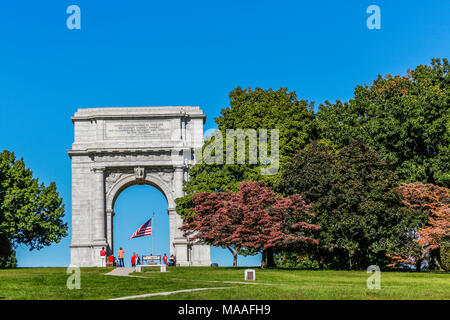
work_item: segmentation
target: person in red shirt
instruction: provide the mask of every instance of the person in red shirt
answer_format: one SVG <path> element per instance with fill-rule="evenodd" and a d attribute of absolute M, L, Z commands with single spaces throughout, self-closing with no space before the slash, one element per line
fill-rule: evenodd
<path fill-rule="evenodd" d="M 135 267 L 136 263 L 136 255 L 133 251 L 133 256 L 131 258 L 131 263 L 132 267 Z"/>
<path fill-rule="evenodd" d="M 111 266 L 115 266 L 115 257 L 111 255 L 111 256 L 108 257 L 108 262 Z"/>
<path fill-rule="evenodd" d="M 168 265 L 167 264 L 167 257 L 166 253 L 164 253 L 163 260 L 164 264 Z"/>
<path fill-rule="evenodd" d="M 103 246 L 100 252 L 101 260 L 101 267 L 106 267 L 106 252 L 104 247 Z"/>

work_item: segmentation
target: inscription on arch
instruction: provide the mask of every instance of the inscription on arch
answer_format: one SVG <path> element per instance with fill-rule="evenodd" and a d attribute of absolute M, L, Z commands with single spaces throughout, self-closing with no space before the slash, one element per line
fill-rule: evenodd
<path fill-rule="evenodd" d="M 107 120 L 105 123 L 105 139 L 118 139 L 131 138 L 135 139 L 150 138 L 161 138 L 163 139 L 171 136 L 171 129 L 173 125 L 173 121 L 169 120 L 158 120 L 123 120 L 119 121 L 111 120 Z"/>

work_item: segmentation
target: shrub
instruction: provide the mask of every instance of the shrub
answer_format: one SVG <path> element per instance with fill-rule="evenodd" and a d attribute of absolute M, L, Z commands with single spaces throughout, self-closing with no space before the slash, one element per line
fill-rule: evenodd
<path fill-rule="evenodd" d="M 447 271 L 450 271 L 450 243 L 444 243 L 446 244 L 442 244 L 440 249 L 441 263 L 442 268 Z"/>

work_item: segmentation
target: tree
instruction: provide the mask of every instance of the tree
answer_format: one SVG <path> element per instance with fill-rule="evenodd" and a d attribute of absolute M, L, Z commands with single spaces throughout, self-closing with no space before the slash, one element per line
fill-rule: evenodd
<path fill-rule="evenodd" d="M 450 240 L 450 189 L 436 186 L 431 184 L 420 184 L 413 187 L 425 190 L 423 191 L 427 193 L 422 194 L 422 198 L 425 201 L 421 201 L 422 210 L 424 209 L 430 210 L 429 222 L 427 226 L 419 231 L 419 238 L 418 242 L 423 245 L 427 245 L 431 249 L 438 249 L 445 242 Z M 412 206 L 417 206 L 408 200 L 408 204 Z"/>
<path fill-rule="evenodd" d="M 411 241 L 399 250 L 399 253 L 393 256 L 396 264 L 414 265 L 417 271 L 420 271 L 426 260 L 432 269 L 435 265 L 442 270 L 440 259 L 439 249 L 442 245 L 450 240 L 450 189 L 441 187 L 431 184 L 419 183 L 402 184 L 398 189 L 402 196 L 404 203 L 415 212 L 425 217 L 413 230 L 410 234 Z"/>
<path fill-rule="evenodd" d="M 311 210 L 315 217 L 312 222 L 321 226 L 318 238 L 319 242 L 318 250 L 313 255 L 323 266 L 354 269 L 365 268 L 373 263 L 383 267 L 390 261 L 385 255 L 403 239 L 409 223 L 407 209 L 402 203 L 399 195 L 395 189 L 398 181 L 393 173 L 383 161 L 360 140 L 355 140 L 345 147 L 339 153 L 332 153 L 330 149 L 324 145 L 317 142 L 313 143 L 304 150 L 300 150 L 288 165 L 283 169 L 283 179 L 279 187 L 279 191 L 289 194 L 297 193 L 312 205 Z"/>
<path fill-rule="evenodd" d="M 261 267 L 273 266 L 273 249 L 287 247 L 304 247 L 310 244 L 317 244 L 317 240 L 313 239 L 313 231 L 320 227 L 309 222 L 311 218 L 308 207 L 301 197 L 297 195 L 286 197 L 279 196 L 261 181 L 257 182 L 246 181 L 241 183 L 239 192 L 235 193 L 226 192 L 216 193 L 203 192 L 193 196 L 195 215 L 189 216 L 184 220 L 183 230 L 189 235 L 193 235 L 192 240 L 201 239 L 213 245 L 229 248 L 234 256 L 235 266 L 237 253 L 241 250 L 246 250 L 249 254 L 262 253 Z"/>
<path fill-rule="evenodd" d="M 284 166 L 282 179 L 276 190 L 285 195 L 300 194 L 304 200 L 311 204 L 311 212 L 315 214 L 314 222 L 322 226 L 318 237 L 319 241 L 319 245 L 312 248 L 309 254 L 310 258 L 315 259 L 320 262 L 320 266 L 324 268 L 324 264 L 331 263 L 333 254 L 327 244 L 325 235 L 329 227 L 325 225 L 326 219 L 322 215 L 327 213 L 320 209 L 326 196 L 331 187 L 331 170 L 336 160 L 336 154 L 322 142 L 314 141 L 311 144 L 298 151 L 296 155 Z M 287 252 L 280 253 L 284 260 L 283 264 L 293 266 L 297 265 L 299 259 L 304 259 L 303 254 L 290 250 Z"/>
<path fill-rule="evenodd" d="M 8 238 L 5 233 L 0 233 L 0 268 L 10 268 L 15 267 L 17 266 L 17 262 L 15 258 L 15 254 L 11 247 L 10 240 L 9 242 Z"/>
<path fill-rule="evenodd" d="M 242 246 L 262 253 L 262 268 L 274 266 L 273 253 L 274 249 L 280 249 L 288 247 L 303 248 L 310 244 L 317 244 L 317 240 L 313 238 L 312 231 L 319 229 L 319 226 L 310 223 L 311 215 L 308 211 L 309 207 L 301 197 L 295 194 L 288 197 L 277 196 L 270 187 L 264 185 L 264 182 L 252 182 L 248 181 L 241 184 L 239 193 L 235 194 L 234 201 L 234 209 L 240 211 L 244 218 L 241 225 L 237 229 L 234 238 L 239 241 L 242 241 Z"/>
<path fill-rule="evenodd" d="M 417 182 L 430 183 L 450 188 L 450 77 L 448 60 L 432 59 L 431 66 L 421 65 L 412 71 L 408 72 L 407 76 L 380 76 L 370 85 L 358 85 L 355 89 L 353 99 L 347 102 L 336 101 L 333 105 L 328 101 L 319 107 L 318 117 L 318 129 L 321 138 L 329 140 L 341 149 L 354 139 L 361 138 L 393 169 L 402 182 Z"/>
<path fill-rule="evenodd" d="M 278 129 L 280 132 L 280 164 L 284 164 L 298 149 L 308 144 L 316 134 L 315 119 L 313 110 L 313 104 L 305 100 L 298 100 L 297 96 L 295 92 L 288 92 L 288 88 L 281 88 L 278 90 L 256 88 L 253 90 L 249 88 L 245 89 L 238 87 L 230 93 L 230 106 L 222 110 L 220 116 L 215 119 L 219 129 L 225 133 L 226 129 L 245 129 L 249 128 L 258 129 Z"/>
<path fill-rule="evenodd" d="M 38 179 L 34 178 L 31 170 L 26 167 L 23 159 L 16 160 L 15 155 L 8 151 L 3 151 L 0 155 L 0 234 L 2 234 L 2 248 L 10 248 L 9 252 L 12 253 L 11 260 L 4 256 L 1 261 L 15 261 L 14 249 L 19 243 L 26 245 L 32 250 L 36 249 L 38 250 L 55 242 L 59 242 L 61 238 L 67 235 L 67 224 L 62 221 L 64 214 L 64 206 L 57 192 L 55 183 L 51 183 L 47 188 L 44 184 L 39 184 Z"/>
<path fill-rule="evenodd" d="M 253 90 L 238 87 L 230 93 L 230 106 L 222 110 L 220 116 L 215 119 L 224 140 L 228 129 L 279 129 L 279 141 L 280 169 L 294 151 L 305 146 L 316 136 L 315 119 L 311 104 L 305 100 L 298 100 L 295 92 L 288 92 L 287 87 L 277 90 L 257 88 Z M 258 159 L 258 163 L 254 164 L 226 164 L 226 154 L 218 155 L 222 157 L 223 163 L 209 164 L 202 161 L 191 167 L 189 171 L 189 178 L 185 185 L 185 197 L 176 200 L 178 213 L 184 217 L 193 214 L 191 209 L 194 205 L 192 198 L 194 194 L 205 191 L 214 192 L 232 191 L 236 193 L 239 189 L 239 184 L 245 180 L 258 181 L 263 180 L 272 186 L 278 183 L 281 173 L 273 175 L 261 175 L 260 168 L 267 166 Z M 212 138 L 206 141 L 203 150 L 216 140 Z"/>
<path fill-rule="evenodd" d="M 245 254 L 240 242 L 233 239 L 233 235 L 236 231 L 237 226 L 241 223 L 243 216 L 237 212 L 229 209 L 231 194 L 230 192 L 221 192 L 217 193 L 201 192 L 193 196 L 192 200 L 195 205 L 193 211 L 197 214 L 187 216 L 181 229 L 185 232 L 185 236 L 189 237 L 191 241 L 201 240 L 210 245 L 228 249 L 233 255 L 233 267 L 237 267 L 237 258 L 238 254 Z"/>

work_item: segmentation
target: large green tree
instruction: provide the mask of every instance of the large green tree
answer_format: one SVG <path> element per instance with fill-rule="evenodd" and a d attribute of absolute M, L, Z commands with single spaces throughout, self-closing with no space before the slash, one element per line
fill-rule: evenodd
<path fill-rule="evenodd" d="M 319 129 L 321 138 L 329 140 L 339 148 L 343 148 L 351 141 L 357 138 L 362 138 L 395 172 L 402 182 L 420 182 L 431 183 L 450 188 L 450 83 L 449 64 L 447 59 L 433 59 L 430 65 L 420 65 L 405 76 L 380 76 L 370 85 L 358 85 L 355 90 L 353 99 L 347 102 L 338 101 L 334 104 L 327 102 L 320 106 L 317 116 Z"/>
<path fill-rule="evenodd" d="M 55 182 L 46 186 L 33 177 L 32 171 L 26 167 L 23 159 L 17 160 L 14 154 L 8 151 L 3 151 L 0 155 L 0 246 L 1 250 L 0 267 L 9 267 L 15 265 L 15 248 L 19 243 L 28 246 L 30 250 L 39 249 L 59 241 L 63 237 L 67 236 L 67 224 L 63 222 L 64 206 L 57 192 Z"/>
<path fill-rule="evenodd" d="M 297 154 L 283 170 L 283 179 L 279 186 L 279 190 L 287 194 L 299 194 L 308 202 L 312 204 L 311 210 L 315 215 L 314 223 L 318 224 L 321 228 L 318 236 L 319 244 L 318 250 L 311 256 L 321 262 L 323 267 L 359 269 L 367 267 L 372 264 L 383 266 L 387 265 L 389 261 L 387 255 L 391 250 L 401 243 L 411 222 L 411 216 L 408 209 L 404 206 L 396 189 L 398 181 L 394 174 L 384 162 L 360 140 L 355 140 L 337 153 L 331 152 L 328 147 L 315 142 Z"/>
<path fill-rule="evenodd" d="M 238 87 L 229 94 L 230 102 L 230 106 L 222 110 L 220 116 L 215 119 L 219 129 L 224 132 L 228 129 L 244 129 L 248 128 L 259 129 L 278 129 L 280 132 L 280 164 L 285 163 L 298 149 L 303 147 L 310 142 L 316 131 L 314 119 L 313 104 L 305 100 L 299 100 L 295 92 L 289 92 L 287 88 L 281 88 L 278 90 L 256 88 L 253 90 L 249 88 L 245 89 Z"/>
<path fill-rule="evenodd" d="M 225 152 L 217 156 L 222 158 L 224 164 L 216 163 L 208 163 L 203 160 L 189 169 L 189 180 L 185 184 L 186 197 L 177 199 L 177 212 L 183 216 L 192 214 L 191 208 L 195 205 L 192 200 L 193 195 L 199 192 L 219 192 L 228 191 L 235 192 L 239 191 L 239 183 L 246 180 L 255 181 L 265 180 L 270 186 L 276 185 L 280 179 L 282 166 L 298 149 L 302 148 L 313 140 L 316 136 L 315 119 L 311 104 L 307 101 L 298 99 L 295 92 L 289 92 L 287 88 L 282 88 L 278 90 L 256 88 L 253 90 L 249 88 L 245 89 L 238 87 L 229 94 L 230 105 L 221 111 L 221 115 L 215 119 L 223 139 L 224 151 L 226 147 L 226 132 L 230 129 L 279 129 L 279 172 L 273 175 L 261 175 L 261 168 L 268 165 L 258 160 L 257 164 L 250 164 L 248 160 L 243 164 L 227 164 Z M 205 142 L 202 152 L 215 141 L 216 136 Z M 271 143 L 270 131 L 268 131 L 269 151 Z"/>

